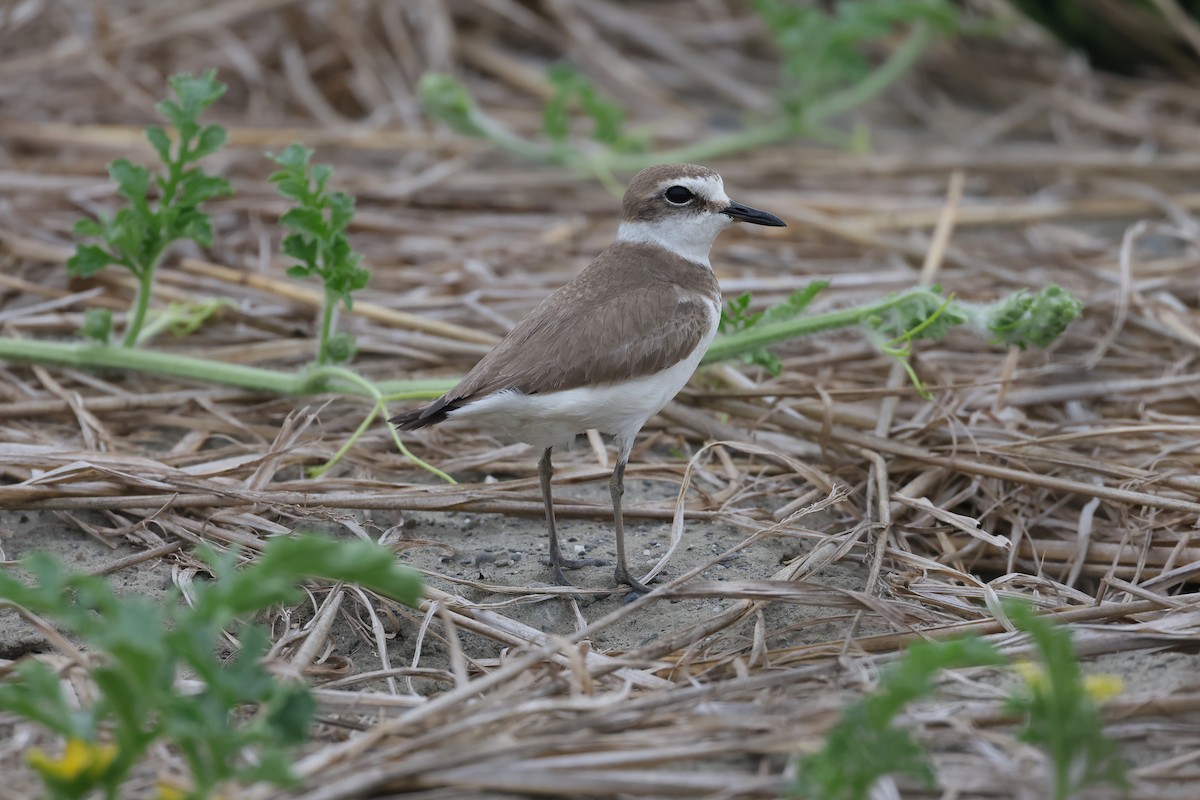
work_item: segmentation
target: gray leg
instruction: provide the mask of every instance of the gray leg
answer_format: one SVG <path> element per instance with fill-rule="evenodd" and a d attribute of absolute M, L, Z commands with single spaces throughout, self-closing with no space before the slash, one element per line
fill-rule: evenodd
<path fill-rule="evenodd" d="M 598 559 L 589 559 L 569 560 L 563 558 L 557 536 L 551 489 L 551 480 L 553 473 L 553 467 L 551 461 L 552 448 L 546 448 L 539 462 L 539 475 L 545 508 L 549 540 L 549 561 L 555 581 L 561 585 L 571 585 L 562 572 L 563 569 L 577 569 L 587 566 L 601 565 L 605 562 Z"/>
<path fill-rule="evenodd" d="M 622 499 L 624 492 L 624 486 L 623 479 L 628 457 L 627 453 L 623 453 L 617 462 L 610 480 L 610 492 L 613 506 L 617 551 L 617 564 L 615 574 L 615 578 L 618 584 L 628 585 L 634 592 L 643 593 L 649 593 L 650 589 L 632 577 L 627 568 L 624 543 L 624 533 L 622 509 Z"/>

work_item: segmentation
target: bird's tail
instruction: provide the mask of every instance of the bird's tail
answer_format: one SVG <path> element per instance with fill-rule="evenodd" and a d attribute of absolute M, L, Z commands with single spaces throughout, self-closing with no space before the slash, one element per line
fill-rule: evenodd
<path fill-rule="evenodd" d="M 448 418 L 448 414 L 454 407 L 443 398 L 429 405 L 392 416 L 388 421 L 401 430 L 412 430 L 440 423 Z"/>

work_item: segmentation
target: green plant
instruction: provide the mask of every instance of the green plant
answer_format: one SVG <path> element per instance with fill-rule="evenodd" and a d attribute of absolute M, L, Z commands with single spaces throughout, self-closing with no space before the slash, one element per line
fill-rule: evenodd
<path fill-rule="evenodd" d="M 226 142 L 226 129 L 216 124 L 200 126 L 199 115 L 225 92 L 227 86 L 216 80 L 214 69 L 198 77 L 180 73 L 168 79 L 176 99 L 166 99 L 156 105 L 156 110 L 170 122 L 175 134 L 175 142 L 162 126 L 150 126 L 144 132 L 166 168 L 162 174 L 154 175 L 147 169 L 122 158 L 109 164 L 109 173 L 128 205 L 111 216 L 102 214 L 99 220 L 80 220 L 74 229 L 77 236 L 101 239 L 102 244 L 81 244 L 66 265 L 74 276 L 90 277 L 112 263 L 130 270 L 139 285 L 124 333 L 123 345 L 130 348 L 138 342 L 152 293 L 155 270 L 171 244 L 185 238 L 203 246 L 211 246 L 212 230 L 209 216 L 200 208 L 205 201 L 233 193 L 228 181 L 208 174 L 193 164 L 216 151 Z M 86 319 L 85 332 L 88 337 L 107 342 L 112 316 L 99 312 Z"/>
<path fill-rule="evenodd" d="M 904 730 L 892 725 L 907 705 L 932 693 L 934 676 L 944 669 L 1005 664 L 1008 660 L 993 646 L 973 636 L 941 642 L 920 641 L 910 646 L 899 661 L 882 674 L 877 691 L 849 706 L 838 723 L 827 733 L 821 749 L 799 759 L 793 793 L 808 800 L 865 800 L 876 782 L 887 775 L 901 774 L 915 776 L 932 788 L 935 777 L 920 745 Z M 1124 766 L 1115 756 L 1116 745 L 1105 736 L 1094 697 L 1112 696 L 1115 682 L 1106 676 L 1083 676 L 1067 630 L 1038 617 L 1027 603 L 1010 601 L 1003 604 L 1004 612 L 1017 628 L 1030 635 L 1044 668 L 1038 671 L 1021 662 L 1014 666 L 1025 679 L 1023 687 L 1006 702 L 1009 711 L 1022 717 L 1021 739 L 1045 750 L 1053 768 L 1053 800 L 1066 800 L 1087 786 L 1106 782 L 1121 788 L 1126 785 Z"/>
<path fill-rule="evenodd" d="M 951 35 L 958 26 L 958 8 L 945 0 L 845 0 L 826 6 L 792 0 L 753 0 L 753 6 L 766 24 L 782 57 L 779 95 L 783 112 L 802 130 L 809 124 L 806 118 L 812 108 L 834 96 L 845 87 L 855 85 L 871 74 L 871 65 L 865 51 L 869 46 L 887 39 L 906 26 L 922 26 L 942 35 Z"/>
<path fill-rule="evenodd" d="M 1077 659 L 1069 632 L 1036 615 L 1030 606 L 1024 603 L 1008 603 L 1003 607 L 1009 619 L 1032 639 L 1042 665 L 1042 671 L 1027 674 L 1024 686 L 1008 700 L 1009 710 L 1022 716 L 1025 722 L 1019 738 L 1044 750 L 1051 763 L 1054 800 L 1066 800 L 1090 785 L 1105 783 L 1121 788 L 1127 786 L 1124 762 L 1116 756 L 1116 744 L 1104 734 L 1098 707 Z"/>
<path fill-rule="evenodd" d="M 838 145 L 857 145 L 862 139 L 829 128 L 830 121 L 874 99 L 908 71 L 938 38 L 954 34 L 960 23 L 958 7 L 949 0 L 849 0 L 828 4 L 783 0 L 755 0 L 754 7 L 768 27 L 782 56 L 777 109 L 741 130 L 712 136 L 677 149 L 653 151 L 645 135 L 625 132 L 623 110 L 602 96 L 586 79 L 571 70 L 556 68 L 549 76 L 555 91 L 544 110 L 542 134 L 550 143 L 519 137 L 480 108 L 464 85 L 446 74 L 429 73 L 421 80 L 420 95 L 427 112 L 461 134 L 485 139 L 521 158 L 561 164 L 594 175 L 616 190 L 612 173 L 667 162 L 699 162 L 803 136 Z M 568 111 L 572 100 L 593 123 L 592 137 L 597 146 L 585 151 L 569 139 Z M 865 50 L 902 32 L 905 38 L 883 62 L 872 68 Z"/>
<path fill-rule="evenodd" d="M 753 298 L 751 292 L 746 292 L 726 302 L 723 308 L 719 328 L 720 333 L 729 336 L 761 324 L 765 326 L 784 323 L 799 317 L 817 295 L 827 287 L 830 282 L 821 280 L 811 282 L 791 293 L 786 300 L 761 312 L 749 312 Z M 778 376 L 782 370 L 782 365 L 777 356 L 764 347 L 758 347 L 740 354 L 743 362 L 764 367 L 773 376 Z"/>
<path fill-rule="evenodd" d="M 626 114 L 620 106 L 602 96 L 590 80 L 576 70 L 566 65 L 558 65 L 550 69 L 548 77 L 556 92 L 543 108 L 542 132 L 560 147 L 569 147 L 571 109 L 576 104 L 592 122 L 591 139 L 619 152 L 637 152 L 645 149 L 648 143 L 645 137 L 632 136 L 624 132 Z"/>
<path fill-rule="evenodd" d="M 1024 348 L 1030 346 L 1045 347 L 1055 341 L 1082 312 L 1082 303 L 1054 284 L 1036 292 L 1020 290 L 989 304 L 971 304 L 943 294 L 941 286 L 918 287 L 863 305 L 807 316 L 802 313 L 826 284 L 818 280 L 796 291 L 787 300 L 760 313 L 748 312 L 753 298 L 746 294 L 729 301 L 722 315 L 721 334 L 711 345 L 702 363 L 711 363 L 738 357 L 748 362 L 759 364 L 778 375 L 779 361 L 765 349 L 768 345 L 832 329 L 859 326 L 880 351 L 899 360 L 918 391 L 927 396 L 924 386 L 909 363 L 914 340 L 943 338 L 954 326 L 980 331 L 997 343 Z"/>
<path fill-rule="evenodd" d="M 76 709 L 64 696 L 58 675 L 37 658 L 26 658 L 0 684 L 0 709 L 23 716 L 66 738 L 64 756 L 55 758 L 39 752 L 29 756 L 52 798 L 82 798 L 99 789 L 108 798 L 118 798 L 124 778 L 152 744 L 165 741 L 179 752 L 191 772 L 186 798 L 205 800 L 224 782 L 260 780 L 288 784 L 291 748 L 305 740 L 315 705 L 305 684 L 273 676 L 262 659 L 269 643 L 263 628 L 252 624 L 237 625 L 238 652 L 226 660 L 217 655 L 225 631 L 243 617 L 279 604 L 294 602 L 302 594 L 296 584 L 309 577 L 355 582 L 412 605 L 420 598 L 418 574 L 397 565 L 391 550 L 364 541 L 343 542 L 316 536 L 298 536 L 269 540 L 260 557 L 241 569 L 235 568 L 235 556 L 201 552 L 215 579 L 195 584 L 192 605 L 182 604 L 177 595 L 163 603 L 143 596 L 117 597 L 103 578 L 66 572 L 54 557 L 39 554 L 24 562 L 35 582 L 28 586 L 10 572 L 0 572 L 0 602 L 46 618 L 83 640 L 89 652 L 85 667 L 95 687 L 95 701 Z M 180 692 L 177 682 L 183 672 L 203 684 L 197 692 Z"/>
<path fill-rule="evenodd" d="M 221 362 L 178 354 L 111 345 L 112 313 L 106 309 L 87 309 L 83 325 L 84 341 L 62 342 L 0 337 L 0 358 L 90 368 L 135 370 L 288 395 L 331 393 L 369 398 L 373 406 L 361 424 L 329 461 L 309 471 L 315 477 L 337 462 L 378 418 L 388 418 L 387 403 L 395 400 L 434 398 L 453 386 L 454 380 L 372 382 L 334 362 L 351 356 L 354 340 L 333 330 L 339 304 L 351 309 L 352 295 L 369 277 L 345 236 L 355 205 L 349 194 L 327 191 L 330 168 L 311 164 L 312 151 L 294 144 L 273 159 L 283 168 L 272 176 L 281 193 L 297 203 L 280 218 L 290 230 L 283 249 L 299 261 L 290 271 L 296 277 L 320 276 L 326 286 L 317 363 L 296 372 Z M 185 237 L 208 243 L 212 228 L 200 202 L 228 191 L 228 184 L 189 165 L 218 148 L 226 135 L 218 125 L 201 126 L 197 118 L 225 89 L 211 70 L 199 78 L 183 75 L 170 79 L 177 99 L 164 101 L 158 108 L 177 128 L 175 144 L 163 128 L 148 128 L 147 135 L 167 165 L 166 175 L 157 177 L 152 191 L 149 171 L 119 160 L 113 164 L 114 178 L 131 205 L 99 223 L 80 223 L 80 236 L 101 235 L 104 245 L 81 244 L 68 265 L 73 274 L 91 274 L 112 262 L 133 269 L 141 287 L 123 344 L 146 340 L 161 331 L 190 332 L 230 303 L 222 299 L 170 306 L 146 325 L 154 269 L 170 242 Z M 726 310 L 720 335 L 705 356 L 705 363 L 741 357 L 777 372 L 780 362 L 765 349 L 774 343 L 833 328 L 864 325 L 876 335 L 882 350 L 906 361 L 910 340 L 935 335 L 951 322 L 961 324 L 958 301 L 948 301 L 935 289 L 918 288 L 853 308 L 806 316 L 802 313 L 823 284 L 814 283 L 796 292 L 785 302 L 762 313 L 750 313 L 751 297 L 736 298 Z M 607 149 L 587 163 L 602 177 L 608 175 L 604 154 L 618 148 L 633 156 L 642 143 L 623 129 L 623 113 L 576 73 L 563 67 L 551 74 L 557 88 L 544 119 L 545 132 L 565 158 L 580 155 L 569 143 L 567 113 L 577 103 L 594 122 L 593 137 Z M 1080 304 L 1056 286 L 1038 293 L 1023 292 L 1006 301 L 970 311 L 965 318 L 1000 342 L 1046 346 L 1079 314 Z M 467 90 L 451 78 L 430 73 L 421 80 L 425 101 L 456 130 L 506 142 L 505 147 L 536 158 L 546 146 L 516 137 L 478 109 Z M 412 455 L 392 428 L 388 429 L 398 450 L 417 465 L 448 481 L 450 477 Z"/>
<path fill-rule="evenodd" d="M 1046 346 L 1052 334 L 1060 335 L 1081 312 L 1082 305 L 1059 287 L 1052 286 L 1031 295 L 1023 289 L 1020 293 L 1024 298 L 1041 296 L 1054 302 L 1032 302 L 1014 326 L 1007 297 L 987 305 L 970 304 L 954 299 L 948 304 L 939 287 L 918 287 L 863 304 L 816 314 L 788 315 L 784 320 L 766 316 L 734 324 L 736 328 L 717 337 L 702 360 L 705 365 L 743 357 L 767 347 L 804 336 L 847 327 L 862 327 L 885 343 L 906 333 L 911 337 L 926 338 L 947 332 L 951 322 L 1016 345 Z M 427 380 L 385 381 L 374 385 L 347 369 L 332 366 L 315 367 L 299 373 L 220 362 L 170 353 L 125 350 L 97 344 L 56 342 L 0 337 L 0 358 L 85 367 L 137 370 L 290 395 L 329 393 L 366 397 L 380 402 L 436 398 L 456 384 L 457 377 Z"/>
<path fill-rule="evenodd" d="M 934 776 L 921 748 L 906 730 L 894 727 L 893 722 L 908 704 L 932 693 L 935 674 L 945 669 L 1001 664 L 1005 660 L 996 649 L 975 636 L 940 642 L 918 642 L 909 647 L 900 661 L 882 675 L 879 690 L 848 707 L 839 723 L 828 732 L 821 750 L 800 759 L 794 792 L 807 800 L 865 800 L 871 788 L 880 778 L 893 774 L 910 774 L 932 786 Z"/>
<path fill-rule="evenodd" d="M 317 363 L 323 365 L 349 360 L 354 350 L 354 339 L 348 334 L 336 334 L 333 330 L 337 307 L 342 303 L 349 311 L 353 306 L 352 292 L 364 288 L 370 277 L 369 271 L 359 266 L 362 256 L 352 249 L 345 232 L 354 215 L 355 199 L 344 192 L 328 192 L 326 187 L 333 170 L 325 165 L 309 165 L 313 151 L 298 144 L 290 144 L 280 155 L 268 154 L 269 158 L 283 168 L 268 177 L 281 195 L 297 204 L 281 216 L 279 223 L 293 231 L 283 241 L 283 252 L 300 262 L 288 269 L 288 274 L 295 278 L 318 276 L 324 284 L 325 299 L 322 312 Z"/>
<path fill-rule="evenodd" d="M 991 304 L 968 309 L 974 323 L 985 330 L 994 337 L 993 342 L 1025 349 L 1031 345 L 1042 348 L 1047 347 L 1057 339 L 1066 327 L 1082 313 L 1082 303 L 1057 285 L 1051 285 L 1037 292 L 1020 290 Z"/>

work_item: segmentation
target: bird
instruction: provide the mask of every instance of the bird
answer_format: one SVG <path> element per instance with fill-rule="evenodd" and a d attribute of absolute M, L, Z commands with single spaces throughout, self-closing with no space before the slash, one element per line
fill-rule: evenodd
<path fill-rule="evenodd" d="M 716 237 L 734 222 L 785 227 L 780 217 L 731 200 L 717 171 L 693 163 L 651 166 L 634 175 L 624 194 L 616 240 L 575 277 L 534 308 L 447 393 L 426 406 L 392 416 L 389 421 L 400 430 L 413 430 L 451 420 L 467 420 L 506 439 L 524 442 L 542 450 L 538 470 L 549 540 L 549 565 L 556 583 L 570 585 L 562 571 L 604 563 L 595 559 L 565 560 L 557 535 L 551 487 L 553 473 L 552 450 L 569 447 L 577 435 L 593 428 L 611 437 L 618 455 L 609 482 L 616 538 L 615 581 L 641 595 L 651 590 L 630 573 L 626 562 L 622 508 L 625 469 L 637 434 L 688 382 L 717 333 L 722 311 L 720 288 L 708 256 Z"/>

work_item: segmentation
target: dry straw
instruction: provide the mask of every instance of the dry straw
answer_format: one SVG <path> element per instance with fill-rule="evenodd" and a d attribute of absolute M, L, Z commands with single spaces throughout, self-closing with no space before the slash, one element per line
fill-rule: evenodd
<path fill-rule="evenodd" d="M 909 641 L 976 631 L 1013 653 L 1026 646 L 994 617 L 999 598 L 1023 596 L 1075 630 L 1080 651 L 1131 679 L 1105 717 L 1135 761 L 1137 797 L 1193 797 L 1200 701 L 1191 679 L 1152 681 L 1156 664 L 1194 664 L 1163 651 L 1196 645 L 1200 449 L 1195 168 L 1200 165 L 1199 98 L 1186 86 L 1100 77 L 1048 47 L 1036 56 L 998 43 L 942 49 L 861 119 L 873 131 L 874 151 L 856 156 L 801 145 L 760 150 L 715 165 L 746 201 L 779 213 L 792 226 L 779 234 L 730 233 L 714 259 L 726 288 L 771 304 L 811 276 L 834 281 L 818 304 L 843 306 L 924 281 L 975 302 L 1055 281 L 1085 300 L 1086 314 L 1050 352 L 1003 352 L 963 333 L 919 348 L 915 366 L 935 396 L 923 401 L 892 362 L 851 332 L 785 346 L 780 378 L 725 365 L 708 370 L 652 424 L 629 476 L 680 487 L 679 502 L 632 499 L 626 517 L 672 528 L 684 547 L 700 525 L 739 531 L 739 540 L 635 603 L 578 604 L 597 592 L 515 584 L 501 570 L 478 580 L 432 565 L 424 609 L 415 613 L 349 587 L 310 586 L 311 606 L 279 612 L 275 660 L 315 681 L 323 724 L 299 764 L 303 791 L 252 790 L 246 798 L 481 797 L 486 789 L 524 795 L 640 797 L 778 797 L 788 784 L 791 755 L 814 749 L 842 710 Z M 426 122 L 414 89 L 425 70 L 455 70 L 512 129 L 533 134 L 549 90 L 542 64 L 569 53 L 602 89 L 671 144 L 707 135 L 723 117 L 769 107 L 772 66 L 765 29 L 742 3 L 628 4 L 598 0 L 331 3 L 305 0 L 72 4 L 26 0 L 0 8 L 0 334 L 34 338 L 72 337 L 87 307 L 127 308 L 132 283 L 110 271 L 87 283 L 65 278 L 71 222 L 110 203 L 106 161 L 149 156 L 138 134 L 170 73 L 216 67 L 233 88 L 214 113 L 232 134 L 218 165 L 239 193 L 215 205 L 216 245 L 163 265 L 158 302 L 228 296 L 235 305 L 185 340 L 162 336 L 149 345 L 163 351 L 297 370 L 310 358 L 318 293 L 283 279 L 285 263 L 271 252 L 281 205 L 265 182 L 263 151 L 298 139 L 317 148 L 362 208 L 351 235 L 375 273 L 348 323 L 360 342 L 356 368 L 377 380 L 461 374 L 515 320 L 611 239 L 615 201 L 596 181 L 520 163 Z M 533 453 L 464 430 L 411 435 L 413 451 L 465 481 L 433 486 L 373 428 L 326 478 L 306 480 L 302 469 L 328 459 L 369 409 L 364 400 L 274 397 L 144 376 L 5 363 L 0 383 L 0 547 L 31 547 L 20 513 L 52 514 L 105 543 L 131 543 L 142 552 L 97 567 L 120 574 L 168 562 L 184 588 L 194 573 L 191 544 L 237 545 L 250 558 L 266 537 L 317 523 L 372 537 L 371 521 L 445 510 L 534 520 L 541 514 Z M 905 717 L 933 755 L 944 790 L 912 797 L 1041 797 L 1044 763 L 1014 736 L 994 670 L 955 672 L 939 695 Z M 0 716 L 0 799 L 33 795 L 21 755 L 40 735 Z M 787 536 L 798 543 L 789 560 L 757 575 L 718 582 L 713 566 Z M 668 604 L 698 603 L 691 619 L 620 648 L 603 645 L 608 631 L 638 629 Z M 564 458 L 562 498 L 605 473 L 586 447 Z M 580 621 L 555 635 L 520 619 L 530 602 L 571 609 Z M 563 499 L 558 514 L 608 524 L 606 502 Z M 179 767 L 165 751 L 126 796 L 150 797 L 154 774 Z M 462 543 L 408 540 L 402 527 L 384 536 L 400 551 Z M 722 439 L 690 463 L 675 451 Z"/>

